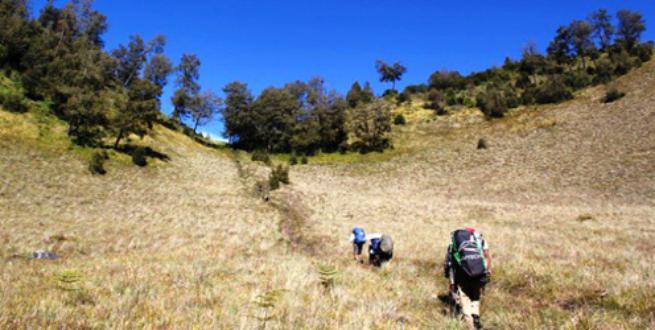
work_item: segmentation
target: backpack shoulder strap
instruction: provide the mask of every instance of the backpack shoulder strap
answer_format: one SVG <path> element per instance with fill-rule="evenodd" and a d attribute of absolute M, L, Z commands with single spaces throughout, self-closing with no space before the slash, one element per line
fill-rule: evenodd
<path fill-rule="evenodd" d="M 456 243 L 455 236 L 455 232 L 457 231 L 453 231 L 451 235 L 451 242 L 452 240 L 451 247 L 451 253 L 454 259 L 457 263 L 457 264 L 461 264 L 461 257 L 459 251 L 459 249 Z"/>
<path fill-rule="evenodd" d="M 475 237 L 476 246 L 480 255 L 482 260 L 483 260 L 483 266 L 486 273 L 487 271 L 487 265 L 486 260 L 483 249 L 482 239 L 480 234 L 476 232 L 473 235 L 474 239 Z"/>

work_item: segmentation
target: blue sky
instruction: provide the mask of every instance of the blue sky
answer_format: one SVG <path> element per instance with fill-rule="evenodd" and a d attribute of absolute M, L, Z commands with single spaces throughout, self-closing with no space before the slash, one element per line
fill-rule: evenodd
<path fill-rule="evenodd" d="M 139 34 L 148 40 L 157 34 L 165 34 L 168 40 L 166 54 L 177 63 L 182 53 L 196 53 L 202 61 L 200 81 L 204 89 L 210 89 L 222 95 L 221 88 L 231 81 L 239 80 L 248 84 L 254 94 L 269 86 L 281 86 L 286 82 L 309 79 L 317 75 L 323 77 L 329 86 L 344 94 L 355 80 L 371 82 L 376 92 L 380 93 L 387 87 L 378 81 L 374 66 L 375 60 L 400 61 L 409 69 L 397 87 L 424 82 L 432 72 L 445 68 L 467 73 L 502 64 L 506 55 L 517 59 L 523 46 L 532 39 L 543 51 L 558 27 L 576 19 L 582 19 L 595 9 L 606 8 L 613 13 L 622 8 L 640 11 L 644 15 L 648 28 L 643 39 L 655 40 L 655 0 L 630 1 L 537 0 L 527 1 L 334 0 L 326 1 L 272 0 L 261 1 L 241 0 L 97 0 L 94 6 L 108 17 L 109 30 L 104 37 L 108 50 L 127 42 L 131 34 Z M 221 120 L 217 120 L 202 129 L 218 136 L 222 131 Z M 172 78 L 163 100 L 163 111 L 169 113 Z M 35 0 L 32 9 L 37 13 L 46 0 Z M 58 5 L 66 1 L 55 1 Z"/>

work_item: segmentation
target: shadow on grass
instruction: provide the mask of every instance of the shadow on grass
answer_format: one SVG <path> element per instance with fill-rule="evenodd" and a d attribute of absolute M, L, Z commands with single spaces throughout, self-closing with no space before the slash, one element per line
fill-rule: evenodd
<path fill-rule="evenodd" d="M 156 159 L 167 162 L 172 159 L 166 154 L 155 150 L 150 147 L 144 147 L 145 155 L 147 157 Z M 106 146 L 105 149 L 111 149 L 116 151 L 127 155 L 132 156 L 139 146 L 127 145 L 123 145 L 116 149 L 112 147 Z"/>

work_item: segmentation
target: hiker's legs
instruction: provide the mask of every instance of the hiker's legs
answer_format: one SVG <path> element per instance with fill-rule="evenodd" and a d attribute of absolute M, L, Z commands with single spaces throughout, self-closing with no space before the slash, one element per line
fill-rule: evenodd
<path fill-rule="evenodd" d="M 354 260 L 358 260 L 361 262 L 362 262 L 361 253 L 362 255 L 363 245 L 365 244 L 361 243 L 353 243 L 353 252 Z"/>
<path fill-rule="evenodd" d="M 474 323 L 474 314 L 477 319 L 479 323 L 479 317 L 480 313 L 479 309 L 480 303 L 480 287 L 475 285 L 461 285 L 461 283 L 458 287 L 459 304 L 465 321 L 469 329 L 476 329 L 476 325 Z"/>

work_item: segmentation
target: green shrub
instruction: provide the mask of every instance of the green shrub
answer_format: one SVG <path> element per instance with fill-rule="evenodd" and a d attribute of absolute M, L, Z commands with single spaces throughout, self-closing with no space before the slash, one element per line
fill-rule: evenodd
<path fill-rule="evenodd" d="M 404 116 L 401 114 L 399 114 L 395 116 L 394 120 L 394 124 L 397 125 L 404 125 L 406 124 L 406 120 Z"/>
<path fill-rule="evenodd" d="M 653 44 L 649 43 L 644 43 L 639 45 L 632 50 L 632 55 L 638 58 L 643 63 L 647 62 L 652 58 L 653 52 Z"/>
<path fill-rule="evenodd" d="M 307 156 L 303 156 L 301 159 L 301 164 L 305 165 L 308 164 L 308 160 Z M 342 152 L 345 153 L 345 152 L 346 151 Z"/>
<path fill-rule="evenodd" d="M 147 165 L 147 160 L 146 155 L 147 157 L 147 152 L 145 148 L 141 147 L 137 147 L 132 153 L 132 160 L 134 164 L 138 166 L 143 167 Z"/>
<path fill-rule="evenodd" d="M 15 92 L 11 92 L 4 94 L 0 94 L 0 103 L 4 109 L 11 112 L 15 112 L 22 113 L 28 111 L 28 106 L 24 96 L 19 94 Z"/>
<path fill-rule="evenodd" d="M 348 151 L 349 147 L 349 146 L 347 141 L 343 141 L 339 144 L 338 149 L 338 150 L 340 154 L 344 154 Z"/>
<path fill-rule="evenodd" d="M 615 69 L 612 62 L 608 59 L 603 58 L 599 60 L 594 70 L 593 84 L 602 84 L 612 81 Z"/>
<path fill-rule="evenodd" d="M 507 103 L 504 97 L 498 91 L 494 90 L 490 90 L 485 93 L 481 93 L 476 96 L 476 101 L 477 105 L 487 118 L 502 118 L 507 111 Z"/>
<path fill-rule="evenodd" d="M 272 170 L 269 176 L 269 186 L 271 191 L 275 190 L 280 188 L 280 184 L 290 184 L 289 175 L 289 168 L 279 165 Z"/>
<path fill-rule="evenodd" d="M 295 153 L 292 153 L 292 154 L 289 160 L 289 164 L 292 166 L 297 165 L 298 163 L 297 157 Z"/>
<path fill-rule="evenodd" d="M 270 157 L 268 153 L 265 151 L 260 149 L 256 149 L 252 154 L 251 159 L 253 161 L 257 161 L 265 163 L 266 165 L 270 165 L 271 163 Z"/>
<path fill-rule="evenodd" d="M 536 91 L 535 98 L 536 103 L 542 104 L 557 103 L 574 98 L 573 97 L 573 94 L 560 77 L 556 76 L 549 78 L 547 82 L 538 87 Z"/>
<path fill-rule="evenodd" d="M 626 93 L 616 90 L 618 89 L 612 88 L 606 92 L 606 94 L 602 101 L 605 103 L 610 103 L 620 99 L 624 97 Z"/>
<path fill-rule="evenodd" d="M 576 71 L 574 72 L 569 72 L 564 75 L 564 81 L 566 85 L 574 89 L 580 89 L 591 85 L 593 79 L 591 75 L 584 71 Z"/>
<path fill-rule="evenodd" d="M 614 75 L 623 75 L 628 73 L 635 65 L 633 58 L 624 50 L 621 50 L 610 55 L 610 59 L 613 65 L 614 69 Z"/>
<path fill-rule="evenodd" d="M 103 175 L 107 173 L 104 167 L 104 165 L 105 161 L 109 158 L 107 153 L 104 151 L 102 152 L 97 152 L 93 154 L 89 162 L 88 168 L 90 172 L 91 173 L 95 175 Z"/>
<path fill-rule="evenodd" d="M 405 92 L 401 92 L 403 93 L 398 94 L 396 98 L 397 105 L 401 105 L 401 104 L 406 102 L 410 100 L 410 99 L 406 93 Z"/>

